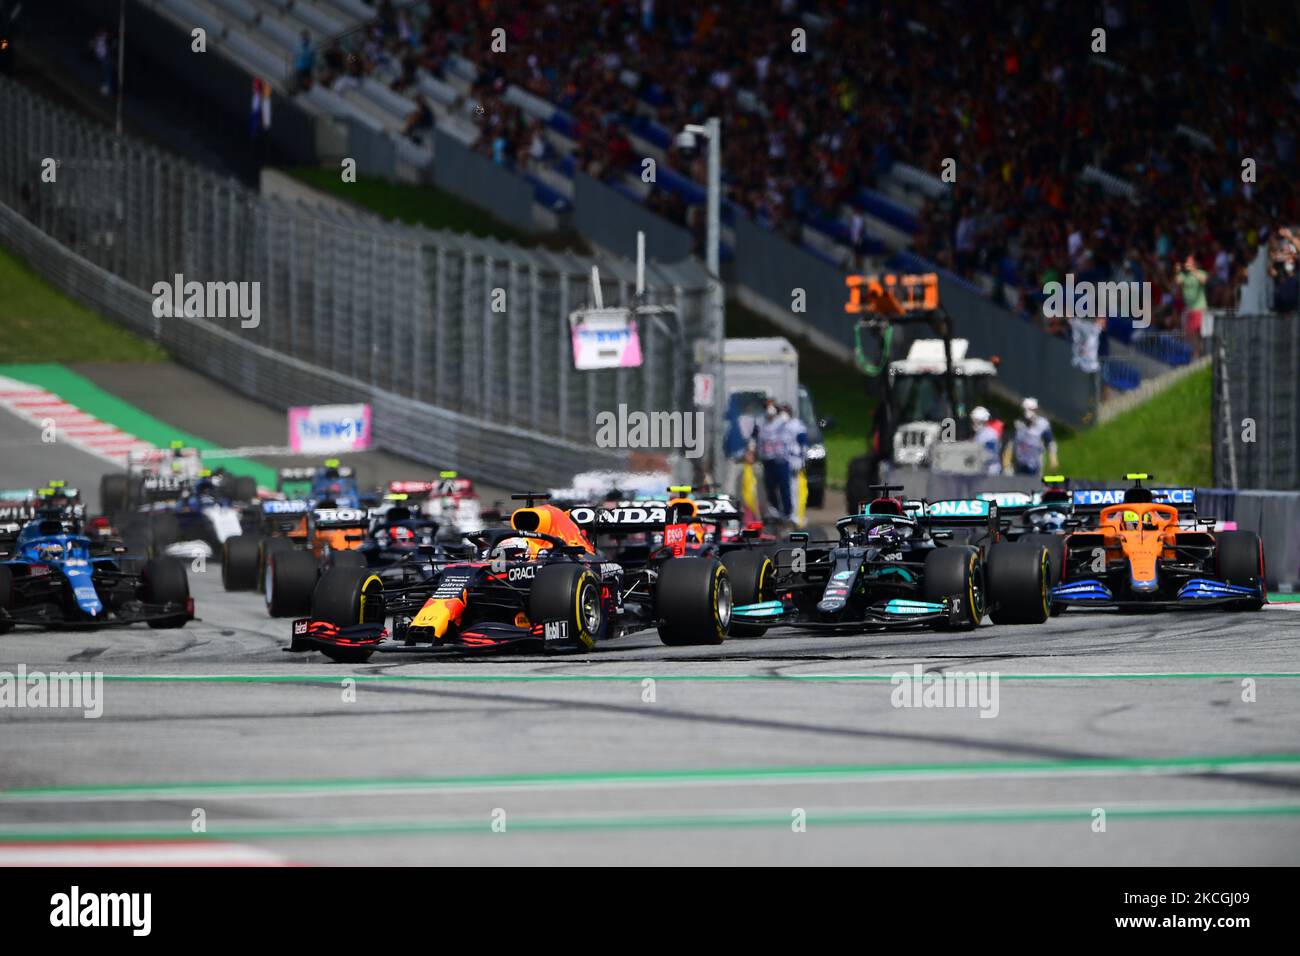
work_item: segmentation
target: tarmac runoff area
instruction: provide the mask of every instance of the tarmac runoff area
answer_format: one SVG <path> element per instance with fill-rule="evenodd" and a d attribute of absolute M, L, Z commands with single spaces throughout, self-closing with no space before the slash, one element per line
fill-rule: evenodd
<path fill-rule="evenodd" d="M 784 629 L 707 648 L 666 648 L 652 632 L 633 635 L 578 657 L 497 657 L 453 660 L 379 654 L 364 666 L 334 665 L 317 654 L 287 654 L 289 621 L 268 619 L 258 594 L 223 592 L 216 565 L 190 576 L 199 619 L 182 630 L 18 631 L 0 637 L 0 701 L 21 672 L 99 674 L 98 719 L 68 708 L 0 705 L 0 864 L 39 862 L 437 864 L 689 863 L 1022 864 L 1300 864 L 1300 604 L 1274 605 L 1254 614 L 1213 611 L 1149 614 L 1071 611 L 1039 627 L 984 626 L 972 634 L 898 633 L 813 637 Z M 0 442 L 23 442 L 25 453 L 1 455 L 0 486 L 39 484 L 58 474 L 96 488 L 103 463 L 65 446 L 27 444 L 29 425 L 2 414 Z"/>

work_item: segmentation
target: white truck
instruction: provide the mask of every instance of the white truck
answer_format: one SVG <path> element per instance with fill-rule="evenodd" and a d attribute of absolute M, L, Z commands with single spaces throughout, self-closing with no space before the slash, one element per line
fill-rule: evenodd
<path fill-rule="evenodd" d="M 824 500 L 826 473 L 826 452 L 822 432 L 831 422 L 817 417 L 810 395 L 799 380 L 798 351 L 785 337 L 765 338 L 727 338 L 724 344 L 724 368 L 727 414 L 725 449 L 730 459 L 743 452 L 744 440 L 762 414 L 768 397 L 790 406 L 808 429 L 808 447 L 805 473 L 808 486 L 808 506 L 819 507 Z"/>

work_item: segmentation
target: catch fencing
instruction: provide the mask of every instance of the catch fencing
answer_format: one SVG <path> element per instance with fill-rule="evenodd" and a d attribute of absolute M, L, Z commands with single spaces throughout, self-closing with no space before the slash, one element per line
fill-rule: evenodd
<path fill-rule="evenodd" d="M 10 82 L 0 81 L 0 240 L 65 292 L 165 347 L 175 359 L 273 407 L 334 402 L 371 402 L 379 447 L 499 484 L 566 483 L 577 470 L 628 467 L 629 450 L 596 448 L 596 415 L 621 406 L 648 411 L 693 411 L 692 374 L 719 371 L 696 341 L 720 342 L 721 331 L 708 308 L 708 279 L 698 264 L 647 267 L 645 303 L 675 308 L 675 315 L 639 320 L 643 364 L 638 368 L 574 371 L 568 313 L 589 303 L 592 259 L 386 222 L 372 216 L 271 198 L 60 110 Z M 186 281 L 259 283 L 260 322 L 243 328 L 239 317 L 155 316 L 155 283 L 172 283 L 178 274 Z M 633 304 L 635 274 L 631 263 L 612 259 L 599 261 L 605 306 Z"/>
<path fill-rule="evenodd" d="M 1300 361 L 1300 314 L 1237 315 L 1216 313 L 1214 329 L 1213 476 L 1217 487 L 1300 491 Z"/>

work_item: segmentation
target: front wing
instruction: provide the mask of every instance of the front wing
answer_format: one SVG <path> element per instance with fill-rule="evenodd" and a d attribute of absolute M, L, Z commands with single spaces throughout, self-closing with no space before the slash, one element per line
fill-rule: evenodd
<path fill-rule="evenodd" d="M 739 606 L 732 610 L 732 623 L 756 624 L 772 626 L 788 626 L 802 630 L 835 632 L 904 629 L 928 625 L 960 625 L 965 621 L 950 598 L 946 598 L 941 602 L 927 602 L 895 598 L 877 602 L 838 620 L 816 620 L 792 604 L 779 601 L 771 601 Z"/>
<path fill-rule="evenodd" d="M 1220 606 L 1253 599 L 1266 598 L 1262 588 L 1233 585 L 1207 578 L 1194 578 L 1186 582 L 1173 598 L 1159 592 L 1146 595 L 1133 591 L 1117 595 L 1106 583 L 1099 579 L 1091 578 L 1070 581 L 1053 587 L 1050 591 L 1051 604 L 1066 607 L 1138 608 L 1190 608 Z"/>

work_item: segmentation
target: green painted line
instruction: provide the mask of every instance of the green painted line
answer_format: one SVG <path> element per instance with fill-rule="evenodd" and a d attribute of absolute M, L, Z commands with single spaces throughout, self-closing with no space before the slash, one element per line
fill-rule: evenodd
<path fill-rule="evenodd" d="M 52 786 L 0 790 L 0 802 L 52 798 L 108 798 L 148 795 L 166 796 L 180 794 L 214 796 L 290 791 L 308 793 L 344 789 L 352 790 L 451 789 L 470 787 L 513 787 L 744 782 L 749 781 L 798 782 L 811 779 L 897 776 L 950 775 L 954 776 L 1129 772 L 1198 772 L 1246 767 L 1300 767 L 1300 753 L 1139 758 L 1106 758 L 981 762 L 958 762 L 665 769 L 382 778 L 290 779 L 255 781 L 204 781 L 137 784 Z"/>
<path fill-rule="evenodd" d="M 658 682 L 839 682 L 891 683 L 896 680 L 895 674 L 667 674 L 621 674 L 601 675 L 579 674 L 365 674 L 343 673 L 336 675 L 308 674 L 270 675 L 101 675 L 105 682 L 134 683 L 251 683 L 319 683 L 333 686 L 346 679 L 362 682 L 389 683 L 433 682 L 464 683 L 573 683 L 640 682 L 649 679 Z M 1244 672 L 1180 672 L 997 674 L 999 682 L 1052 681 L 1160 680 L 1300 679 L 1300 672 Z M 900 676 L 911 679 L 911 670 L 898 672 Z"/>
<path fill-rule="evenodd" d="M 1300 593 L 1291 593 L 1269 592 L 1268 599 L 1270 603 L 1300 603 Z"/>
<path fill-rule="evenodd" d="M 0 374 L 46 389 L 72 405 L 133 436 L 160 448 L 167 448 L 172 440 L 182 440 L 187 446 L 201 449 L 214 449 L 220 446 L 161 421 L 128 402 L 104 390 L 87 378 L 61 364 L 1 364 Z M 261 486 L 275 488 L 276 469 L 245 459 L 233 457 L 204 458 L 205 465 L 223 466 L 235 472 L 253 477 Z"/>
<path fill-rule="evenodd" d="M 182 823 L 173 828 L 157 828 L 155 824 L 98 829 L 57 829 L 39 830 L 0 828 L 0 841 L 23 843 L 52 843 L 81 841 L 114 842 L 150 840 L 226 841 L 238 839 L 275 839 L 425 835 L 494 834 L 490 820 L 414 820 L 239 823 L 231 826 L 220 825 L 198 836 Z M 805 819 L 807 827 L 830 826 L 996 824 L 1091 821 L 1094 807 L 1029 809 L 1010 808 L 836 812 L 809 812 Z M 657 816 L 633 815 L 612 817 L 508 818 L 506 833 L 587 832 L 684 829 L 767 828 L 789 830 L 792 814 L 767 811 L 749 814 Z M 1107 819 L 1139 819 L 1250 818 L 1300 815 L 1300 803 L 1264 804 L 1118 807 L 1106 810 Z"/>

